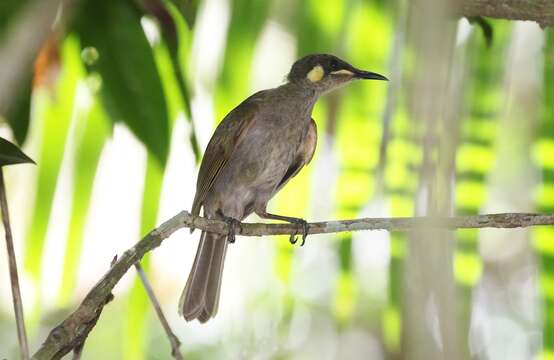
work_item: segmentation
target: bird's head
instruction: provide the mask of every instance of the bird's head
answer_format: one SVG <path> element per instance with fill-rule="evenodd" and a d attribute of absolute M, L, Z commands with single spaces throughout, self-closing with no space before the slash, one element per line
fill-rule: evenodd
<path fill-rule="evenodd" d="M 386 77 L 372 72 L 360 70 L 346 62 L 333 55 L 327 54 L 312 54 L 295 61 L 287 78 L 289 82 L 299 84 L 313 89 L 322 94 L 343 86 L 356 79 L 388 80 Z"/>

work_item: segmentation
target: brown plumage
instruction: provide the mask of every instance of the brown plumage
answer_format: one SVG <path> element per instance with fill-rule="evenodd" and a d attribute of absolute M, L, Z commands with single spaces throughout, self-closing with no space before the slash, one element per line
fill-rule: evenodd
<path fill-rule="evenodd" d="M 314 104 L 319 96 L 354 79 L 374 79 L 387 80 L 382 75 L 359 70 L 332 55 L 318 54 L 307 56 L 299 60 L 293 65 L 286 84 L 276 88 L 258 92 L 241 103 L 226 116 L 216 129 L 207 147 L 200 167 L 192 210 L 192 215 L 199 215 L 202 207 L 204 216 L 213 219 L 222 219 L 234 224 L 254 212 L 263 218 L 282 220 L 305 225 L 305 220 L 267 213 L 266 208 L 269 200 L 312 159 L 317 143 L 317 129 L 311 114 Z M 205 322 L 215 315 L 218 307 L 225 254 L 227 249 L 227 236 L 202 232 L 198 249 L 187 283 L 180 300 L 179 311 L 188 322 L 196 318 L 201 322 Z M 235 240 L 231 233 L 229 240 Z"/>

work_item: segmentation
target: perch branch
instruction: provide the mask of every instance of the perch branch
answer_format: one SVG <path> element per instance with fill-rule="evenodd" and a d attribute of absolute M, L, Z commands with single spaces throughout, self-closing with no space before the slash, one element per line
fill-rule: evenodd
<path fill-rule="evenodd" d="M 148 279 L 140 263 L 140 262 L 135 263 L 135 267 L 142 283 L 152 304 L 160 322 L 169 340 L 172 350 L 171 355 L 177 360 L 182 360 L 183 358 L 180 352 L 179 348 L 181 344 L 179 340 L 172 330 L 164 314 L 160 304 Z"/>
<path fill-rule="evenodd" d="M 97 319 L 107 300 L 111 298 L 111 291 L 125 273 L 147 253 L 159 246 L 162 242 L 176 231 L 184 227 L 193 228 L 224 234 L 228 233 L 228 225 L 223 221 L 207 219 L 193 216 L 187 212 L 183 211 L 153 230 L 134 246 L 126 251 L 104 276 L 92 288 L 78 308 L 61 323 L 52 330 L 38 351 L 34 354 L 33 359 L 58 359 L 83 341 L 95 325 Z M 462 216 L 438 218 L 423 217 L 407 218 L 366 218 L 351 220 L 334 221 L 310 223 L 308 234 L 316 234 L 369 230 L 406 231 L 423 228 L 461 229 L 476 228 L 508 228 L 527 227 L 541 225 L 554 225 L 554 214 L 544 214 L 508 213 L 471 216 Z M 275 235 L 288 235 L 297 233 L 301 230 L 290 224 L 252 224 L 244 223 L 237 231 L 237 235 L 250 236 Z"/>
<path fill-rule="evenodd" d="M 481 16 L 513 20 L 525 20 L 536 21 L 541 27 L 554 26 L 554 2 L 550 0 L 456 0 L 457 10 L 458 14 L 464 16 Z"/>

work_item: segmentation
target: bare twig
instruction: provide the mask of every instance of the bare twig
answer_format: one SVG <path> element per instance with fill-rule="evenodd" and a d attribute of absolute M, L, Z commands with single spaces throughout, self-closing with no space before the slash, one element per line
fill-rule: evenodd
<path fill-rule="evenodd" d="M 527 20 L 536 21 L 541 27 L 554 26 L 554 3 L 550 0 L 456 0 L 457 9 L 458 13 L 464 16 L 485 16 L 489 17 L 513 20 Z"/>
<path fill-rule="evenodd" d="M 80 360 L 81 358 L 82 353 L 84 346 L 84 340 L 82 343 L 76 346 L 73 350 L 73 355 L 72 360 Z"/>
<path fill-rule="evenodd" d="M 126 251 L 112 267 L 89 292 L 79 307 L 60 324 L 53 329 L 38 351 L 34 354 L 33 359 L 57 359 L 70 351 L 83 341 L 94 326 L 107 299 L 111 299 L 111 291 L 127 271 L 147 253 L 159 246 L 162 242 L 176 231 L 184 227 L 201 229 L 222 234 L 228 234 L 228 224 L 222 221 L 193 216 L 186 211 L 182 211 L 152 231 L 134 246 Z M 363 219 L 309 223 L 309 234 L 335 233 L 349 231 L 373 230 L 405 231 L 423 228 L 461 229 L 474 228 L 508 228 L 525 227 L 541 225 L 554 225 L 554 214 L 541 214 L 509 213 L 472 216 L 463 216 L 443 218 L 439 217 L 391 218 L 364 218 Z M 237 231 L 237 235 L 250 236 L 275 235 L 289 235 L 300 231 L 294 225 L 286 224 L 243 224 Z"/>
<path fill-rule="evenodd" d="M 172 351 L 172 356 L 177 360 L 182 360 L 183 357 L 179 349 L 181 344 L 179 340 L 172 330 L 161 308 L 161 306 L 145 273 L 139 261 L 135 265 L 137 272 L 150 299 L 158 317 L 161 324 L 170 342 Z"/>
<path fill-rule="evenodd" d="M 2 167 L 0 167 L 0 205 L 5 233 L 10 275 L 13 302 L 18 334 L 18 338 L 22 359 L 29 359 L 29 351 L 27 337 L 24 320 L 23 307 L 19 284 L 18 272 L 10 223 L 5 184 Z"/>
<path fill-rule="evenodd" d="M 114 285 L 106 287 L 105 283 L 101 280 L 94 289 L 89 292 L 81 304 L 77 311 L 74 312 L 60 324 L 51 330 L 45 342 L 33 356 L 32 359 L 60 359 L 66 354 L 73 350 L 73 360 L 80 359 L 87 336 L 96 324 L 105 305 L 114 299 L 111 291 Z M 111 260 L 111 267 L 105 277 L 109 276 L 117 263 L 117 255 Z M 130 266 L 129 264 L 125 271 L 126 272 Z M 98 288 L 102 283 L 102 289 Z M 52 342 L 56 345 L 51 346 Z"/>
<path fill-rule="evenodd" d="M 438 217 L 408 217 L 386 218 L 363 218 L 351 220 L 345 220 L 309 223 L 309 234 L 318 234 L 368 230 L 406 231 L 423 228 L 450 229 L 448 230 L 478 228 L 512 228 L 542 225 L 554 225 L 554 214 L 510 213 L 492 214 L 470 216 Z M 255 224 L 243 223 L 235 234 L 245 236 L 289 235 L 299 231 L 294 224 Z M 180 227 L 196 228 L 221 234 L 227 234 L 227 223 L 217 220 L 210 220 L 200 217 L 195 217 L 184 211 L 173 219 L 180 218 Z"/>

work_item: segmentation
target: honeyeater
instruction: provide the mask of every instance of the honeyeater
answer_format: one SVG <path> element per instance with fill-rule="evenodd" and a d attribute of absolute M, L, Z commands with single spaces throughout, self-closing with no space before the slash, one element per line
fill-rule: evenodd
<path fill-rule="evenodd" d="M 188 321 L 196 319 L 203 323 L 217 314 L 224 262 L 228 242 L 234 242 L 234 230 L 246 216 L 255 213 L 262 218 L 280 220 L 297 224 L 302 230 L 304 240 L 308 232 L 307 223 L 302 219 L 267 213 L 267 205 L 269 200 L 312 159 L 317 144 L 317 133 L 316 124 L 311 116 L 314 105 L 319 97 L 356 79 L 388 80 L 383 76 L 372 72 L 360 70 L 335 56 L 327 54 L 312 54 L 297 60 L 288 74 L 286 83 L 276 88 L 260 91 L 249 97 L 235 108 L 220 122 L 208 144 L 200 166 L 191 214 L 199 215 L 202 208 L 204 217 L 226 221 L 230 225 L 229 235 L 223 235 L 203 231 L 193 265 L 179 304 L 179 312 Z M 295 237 L 291 235 L 291 242 L 295 243 Z"/>

